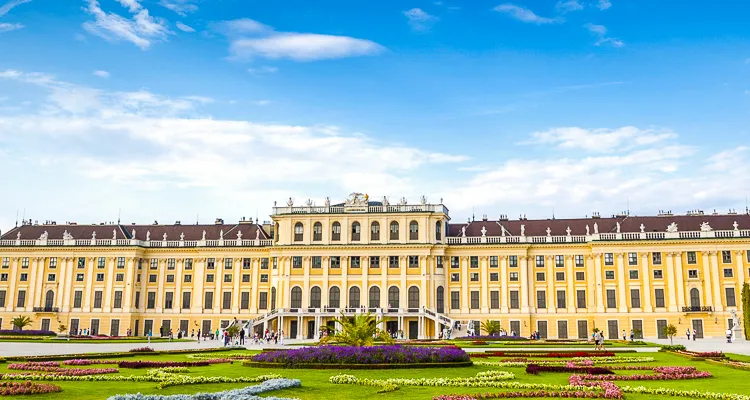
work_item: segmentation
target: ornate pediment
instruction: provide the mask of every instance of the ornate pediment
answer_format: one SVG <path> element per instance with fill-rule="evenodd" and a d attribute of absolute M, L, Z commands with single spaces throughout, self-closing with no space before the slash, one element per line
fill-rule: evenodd
<path fill-rule="evenodd" d="M 348 199 L 345 202 L 345 206 L 368 206 L 369 195 L 355 192 L 350 194 Z"/>

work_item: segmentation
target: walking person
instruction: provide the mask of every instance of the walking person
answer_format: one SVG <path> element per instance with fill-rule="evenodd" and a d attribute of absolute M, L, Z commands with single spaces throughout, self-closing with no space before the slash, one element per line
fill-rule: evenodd
<path fill-rule="evenodd" d="M 200 328 L 197 332 L 197 338 L 199 344 L 201 340 L 201 331 Z"/>
<path fill-rule="evenodd" d="M 696 340 L 697 332 L 694 328 L 692 333 L 693 337 L 693 341 L 695 341 Z"/>
<path fill-rule="evenodd" d="M 689 340 L 690 342 L 691 336 L 691 330 L 688 328 L 686 332 L 688 342 Z"/>
<path fill-rule="evenodd" d="M 147 334 L 147 340 L 150 345 L 151 341 L 152 332 L 150 329 L 149 332 Z"/>
<path fill-rule="evenodd" d="M 634 331 L 632 328 L 630 331 L 630 341 L 633 342 L 634 340 Z"/>
<path fill-rule="evenodd" d="M 244 345 L 245 333 L 244 329 L 241 329 L 239 333 L 239 343 L 240 345 Z"/>
<path fill-rule="evenodd" d="M 623 328 L 622 333 L 623 342 L 624 341 L 628 340 L 627 339 L 626 332 Z"/>

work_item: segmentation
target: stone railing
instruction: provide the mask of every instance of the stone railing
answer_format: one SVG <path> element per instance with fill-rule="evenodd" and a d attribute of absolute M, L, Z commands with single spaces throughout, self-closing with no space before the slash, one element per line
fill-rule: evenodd
<path fill-rule="evenodd" d="M 443 204 L 409 204 L 403 205 L 395 204 L 397 205 L 379 206 L 301 206 L 273 207 L 272 215 L 305 214 L 331 214 L 354 213 L 395 213 L 424 212 L 443 213 L 447 215 L 450 211 Z"/>
<path fill-rule="evenodd" d="M 667 232 L 638 232 L 616 233 L 602 233 L 590 235 L 567 235 L 561 236 L 557 235 L 541 236 L 491 236 L 469 237 L 447 237 L 447 244 L 506 244 L 527 243 L 531 244 L 562 243 L 582 243 L 598 241 L 621 241 L 644 240 L 689 239 L 722 238 L 750 238 L 750 229 L 736 230 L 697 231 Z"/>
<path fill-rule="evenodd" d="M 264 247 L 271 246 L 273 242 L 272 239 L 261 239 L 255 240 L 237 239 L 203 240 L 151 240 L 147 241 L 131 239 L 72 239 L 68 240 L 58 239 L 18 239 L 14 240 L 0 240 L 0 247 L 57 246 L 61 247 L 76 246 L 85 246 L 89 247 L 94 246 L 102 247 L 111 246 L 133 246 L 155 248 L 203 247 Z"/>

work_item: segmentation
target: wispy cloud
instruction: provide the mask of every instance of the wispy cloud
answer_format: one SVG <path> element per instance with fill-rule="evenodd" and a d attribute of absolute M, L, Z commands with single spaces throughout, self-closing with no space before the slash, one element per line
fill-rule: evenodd
<path fill-rule="evenodd" d="M 244 59 L 259 57 L 274 59 L 288 59 L 296 61 L 312 61 L 350 57 L 375 55 L 385 51 L 384 47 L 372 41 L 345 36 L 340 36 L 306 33 L 280 33 L 260 38 L 247 38 L 234 40 L 231 44 L 230 51 L 235 58 Z"/>
<path fill-rule="evenodd" d="M 108 78 L 110 77 L 110 73 L 107 71 L 101 70 L 97 70 L 93 72 L 94 75 L 101 78 Z"/>
<path fill-rule="evenodd" d="M 413 30 L 417 32 L 424 32 L 429 31 L 434 24 L 439 20 L 439 18 L 426 12 L 419 8 L 413 8 L 403 12 L 404 16 L 408 19 L 408 23 Z"/>
<path fill-rule="evenodd" d="M 615 38 L 607 36 L 607 28 L 603 25 L 599 25 L 590 23 L 583 26 L 591 33 L 598 38 L 594 45 L 599 46 L 605 44 L 610 45 L 614 47 L 622 47 L 626 44 L 622 40 Z"/>
<path fill-rule="evenodd" d="M 0 7 L 0 18 L 8 13 L 14 8 L 19 5 L 31 2 L 33 0 L 11 0 Z"/>
<path fill-rule="evenodd" d="M 249 68 L 246 70 L 251 74 L 261 74 L 274 73 L 278 71 L 278 67 L 266 66 L 261 66 L 263 67 Z"/>
<path fill-rule="evenodd" d="M 604 10 L 609 9 L 612 5 L 613 4 L 609 1 L 611 0 L 599 0 L 597 4 L 597 6 L 600 10 Z"/>
<path fill-rule="evenodd" d="M 272 27 L 248 18 L 240 18 L 242 19 L 229 20 L 217 22 L 212 24 L 215 30 L 227 36 L 232 37 L 247 35 L 255 35 L 268 34 L 274 31 Z"/>
<path fill-rule="evenodd" d="M 269 100 L 255 100 L 257 101 L 253 101 L 253 104 L 260 106 L 265 106 L 271 104 L 271 101 Z"/>
<path fill-rule="evenodd" d="M 177 13 L 178 15 L 185 16 L 189 13 L 196 12 L 198 9 L 197 5 L 194 4 L 194 0 L 161 0 L 160 4 L 164 7 Z"/>
<path fill-rule="evenodd" d="M 154 41 L 164 41 L 172 32 L 168 29 L 166 21 L 160 18 L 152 17 L 147 9 L 141 7 L 137 1 L 131 0 L 120 0 L 121 4 L 134 14 L 131 19 L 112 12 L 108 13 L 102 10 L 97 0 L 89 0 L 86 11 L 94 17 L 94 21 L 88 21 L 83 24 L 83 28 L 90 33 L 110 41 L 124 40 L 132 43 L 144 50 L 149 48 Z"/>
<path fill-rule="evenodd" d="M 183 23 L 178 21 L 177 23 L 176 21 L 176 27 L 180 30 L 184 32 L 192 33 L 195 32 L 195 29 Z"/>
<path fill-rule="evenodd" d="M 495 11 L 507 14 L 513 18 L 523 22 L 538 24 L 537 25 L 554 23 L 561 21 L 557 18 L 549 18 L 540 16 L 531 11 L 530 9 L 513 4 L 508 3 L 499 5 L 494 8 Z"/>
<path fill-rule="evenodd" d="M 530 139 L 521 144 L 548 144 L 553 145 L 560 149 L 571 150 L 584 150 L 589 152 L 604 153 L 629 150 L 638 147 L 651 145 L 678 137 L 673 131 L 664 129 L 641 129 L 631 126 L 627 126 L 616 129 L 588 129 L 576 127 L 568 127 L 556 128 L 545 131 L 535 132 L 530 135 Z"/>
<path fill-rule="evenodd" d="M 0 23 L 0 33 L 8 32 L 19 29 L 24 28 L 24 25 L 17 23 Z"/>
<path fill-rule="evenodd" d="M 561 0 L 557 2 L 555 7 L 558 12 L 565 13 L 582 10 L 584 8 L 582 4 L 577 0 Z"/>

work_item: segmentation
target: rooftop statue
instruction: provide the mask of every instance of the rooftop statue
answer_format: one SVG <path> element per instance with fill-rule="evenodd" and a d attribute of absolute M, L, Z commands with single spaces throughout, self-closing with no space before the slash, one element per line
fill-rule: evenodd
<path fill-rule="evenodd" d="M 645 232 L 645 226 L 642 222 L 640 225 L 640 232 L 643 233 Z"/>
<path fill-rule="evenodd" d="M 673 222 L 669 225 L 668 226 L 666 231 L 669 233 L 674 233 L 678 232 L 678 227 L 676 223 L 674 222 Z"/>
<path fill-rule="evenodd" d="M 709 223 L 707 222 L 703 222 L 700 227 L 701 232 L 709 232 L 713 230 Z"/>

